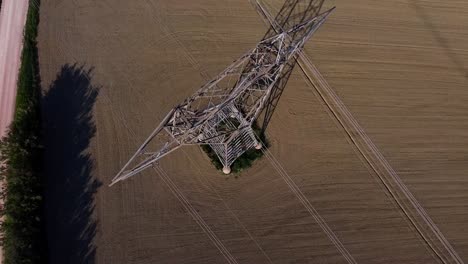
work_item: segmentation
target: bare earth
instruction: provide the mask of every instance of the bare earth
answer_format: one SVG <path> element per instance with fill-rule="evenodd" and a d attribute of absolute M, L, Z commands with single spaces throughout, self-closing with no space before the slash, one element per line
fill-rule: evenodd
<path fill-rule="evenodd" d="M 111 188 L 106 187 L 112 177 L 170 108 L 199 88 L 204 82 L 200 72 L 214 76 L 261 39 L 267 28 L 248 0 L 157 1 L 153 0 L 129 1 L 51 0 L 42 2 L 39 41 L 41 74 L 44 91 L 44 115 L 46 131 L 46 172 L 48 176 L 47 207 L 51 263 L 226 263 L 226 259 L 159 176 L 152 170 Z M 468 3 L 454 0 L 440 1 L 404 0 L 400 1 L 336 0 L 325 2 L 324 8 L 338 6 L 336 11 L 307 45 L 305 50 L 366 132 L 422 205 L 463 260 L 468 262 L 468 179 L 465 174 L 468 169 L 468 45 Z M 358 263 L 441 263 L 410 223 L 381 182 L 305 78 L 297 66 L 282 96 L 268 129 L 272 152 L 305 196 Z M 201 150 L 193 146 L 169 155 L 160 164 L 237 263 L 348 263 L 269 162 L 265 158 L 237 177 L 224 177 L 214 170 Z M 268 1 L 268 7 L 278 12 L 284 1 Z"/>

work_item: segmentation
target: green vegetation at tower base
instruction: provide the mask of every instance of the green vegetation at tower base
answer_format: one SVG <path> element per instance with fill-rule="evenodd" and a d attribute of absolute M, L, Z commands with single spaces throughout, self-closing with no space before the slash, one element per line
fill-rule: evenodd
<path fill-rule="evenodd" d="M 231 166 L 231 172 L 235 173 L 239 173 L 244 170 L 251 167 L 256 160 L 260 158 L 264 155 L 263 151 L 255 149 L 249 149 L 238 158 L 234 162 Z M 209 145 L 201 145 L 202 150 L 206 153 L 217 170 L 222 170 L 223 166 L 215 152 Z M 259 135 L 259 137 L 264 144 L 261 148 L 268 148 L 269 146 L 268 142 L 264 134 L 260 130 L 257 125 L 254 124 L 253 129 L 256 135 Z"/>
<path fill-rule="evenodd" d="M 43 155 L 41 133 L 41 120 L 40 105 L 41 95 L 38 62 L 38 53 L 36 44 L 37 30 L 39 19 L 38 0 L 29 7 L 24 35 L 24 41 L 18 82 L 15 115 L 8 133 L 0 142 L 0 162 L 1 166 L 0 175 L 5 185 L 2 195 L 5 200 L 4 207 L 2 211 L 4 218 L 2 226 L 2 245 L 4 253 L 4 264 L 28 263 L 46 263 L 46 248 L 43 218 L 43 186 L 42 167 Z"/>

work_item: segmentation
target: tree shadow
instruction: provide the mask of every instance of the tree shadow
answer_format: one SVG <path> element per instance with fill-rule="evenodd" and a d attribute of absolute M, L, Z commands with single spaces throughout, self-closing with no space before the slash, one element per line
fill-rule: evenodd
<path fill-rule="evenodd" d="M 324 0 L 286 0 L 282 7 L 275 18 L 276 23 L 282 27 L 285 30 L 292 28 L 294 25 L 302 23 L 320 14 L 323 6 Z M 276 108 L 281 96 L 283 93 L 289 79 L 297 63 L 297 54 L 294 58 L 287 62 L 280 77 L 273 87 L 269 97 L 266 102 L 262 113 L 258 119 L 261 136 L 264 137 L 265 132 Z M 262 40 L 268 39 L 278 34 L 273 26 L 270 26 Z M 293 35 L 293 39 L 299 39 L 303 37 L 302 32 L 298 31 Z"/>
<path fill-rule="evenodd" d="M 94 239 L 96 232 L 96 221 L 93 216 L 94 206 L 94 196 L 101 183 L 93 177 L 93 161 L 88 149 L 90 142 L 96 131 L 92 115 L 99 88 L 92 85 L 90 81 L 93 69 L 86 70 L 84 66 L 68 65 L 62 67 L 55 80 L 43 97 L 44 138 L 45 152 L 45 212 L 46 228 L 48 241 L 49 263 L 94 263 L 95 253 Z"/>
<path fill-rule="evenodd" d="M 415 10 L 420 19 L 423 21 L 424 25 L 428 28 L 439 45 L 444 51 L 446 55 L 455 66 L 458 72 L 463 75 L 466 80 L 468 80 L 468 69 L 461 58 L 455 53 L 449 42 L 446 38 L 442 36 L 441 32 L 437 29 L 436 25 L 432 21 L 432 20 L 421 5 L 419 0 L 413 0 L 409 2 L 411 7 Z"/>

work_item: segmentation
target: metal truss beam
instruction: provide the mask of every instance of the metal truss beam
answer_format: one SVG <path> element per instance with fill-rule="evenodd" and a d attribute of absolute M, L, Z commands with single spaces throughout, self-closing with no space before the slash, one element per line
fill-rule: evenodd
<path fill-rule="evenodd" d="M 302 23 L 294 25 L 290 29 L 278 31 L 278 33 L 259 42 L 256 47 L 243 55 L 213 79 L 205 84 L 194 94 L 172 109 L 158 126 L 113 179 L 111 185 L 135 175 L 149 167 L 163 157 L 182 146 L 187 145 L 209 145 L 214 151 L 223 165 L 225 173 L 229 173 L 231 164 L 246 151 L 253 148 L 261 148 L 261 144 L 257 140 L 252 128 L 253 124 L 263 109 L 265 104 L 288 62 L 295 60 L 297 55 L 302 49 L 307 40 L 315 33 L 334 9 L 333 8 Z"/>

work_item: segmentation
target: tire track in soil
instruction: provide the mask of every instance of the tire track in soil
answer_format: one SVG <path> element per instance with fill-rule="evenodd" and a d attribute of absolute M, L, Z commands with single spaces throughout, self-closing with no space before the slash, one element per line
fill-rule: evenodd
<path fill-rule="evenodd" d="M 304 64 L 301 68 L 309 81 L 326 103 L 326 105 L 333 113 L 363 156 L 376 173 L 388 191 L 419 234 L 438 258 L 444 263 L 456 263 L 460 264 L 464 263 L 445 237 L 441 232 L 422 206 L 416 199 L 395 171 L 367 135 L 338 97 L 331 89 L 324 79 L 315 67 L 305 56 L 301 56 L 302 64 L 300 60 L 299 65 Z M 416 209 L 416 213 L 411 211 Z M 327 96 L 332 102 L 328 101 Z M 409 207 L 406 203 L 410 203 Z M 422 219 L 423 223 L 419 223 Z M 359 135 L 356 138 L 355 134 Z"/>
<path fill-rule="evenodd" d="M 192 217 L 195 222 L 199 225 L 202 230 L 216 246 L 228 263 L 238 263 L 235 259 L 227 249 L 222 242 L 211 229 L 202 218 L 188 200 L 179 189 L 176 184 L 172 181 L 165 171 L 158 165 L 152 167 L 160 176 L 163 181 L 169 188 L 173 194 L 181 203 L 184 208 Z M 133 139 L 137 136 L 131 128 L 128 128 L 128 132 L 133 135 Z M 121 113 L 120 118 L 122 122 L 126 122 Z M 133 140 L 136 146 L 138 143 L 134 140 Z"/>
<path fill-rule="evenodd" d="M 365 132 L 341 100 L 332 89 L 317 69 L 302 50 L 299 54 L 298 64 L 305 75 L 325 104 L 333 114 L 371 167 L 379 177 L 386 188 L 422 238 L 443 263 L 453 263 L 462 264 L 464 263 L 457 253 L 429 216 L 425 210 L 412 194 L 396 172 L 391 166 Z M 259 7 L 259 13 L 266 22 L 266 24 L 280 30 L 279 26 L 274 24 L 274 20 L 261 5 L 257 0 L 255 0 L 254 7 Z M 417 213 L 411 212 L 411 209 L 415 209 Z M 419 223 L 422 219 L 423 224 Z M 411 206 L 406 205 L 409 202 Z M 423 230 L 429 227 L 429 230 Z M 440 246 L 437 242 L 441 242 Z"/>
<path fill-rule="evenodd" d="M 210 239 L 215 245 L 221 253 L 226 259 L 228 263 L 238 263 L 235 259 L 226 248 L 222 242 L 211 229 L 206 223 L 203 219 L 193 207 L 184 195 L 161 168 L 155 168 L 155 169 L 174 195 L 181 203 L 186 211 L 189 213 L 202 230 Z M 107 89 L 103 89 L 103 93 L 108 102 L 113 117 L 118 116 L 121 122 L 132 136 L 132 138 L 136 146 L 138 144 L 135 140 L 136 135 L 134 131 L 128 126 L 123 114 L 121 111 L 118 115 L 113 108 L 110 97 L 106 94 Z M 133 84 L 125 73 L 122 74 L 130 87 L 134 87 Z M 145 100 L 144 104 L 148 110 L 152 110 Z M 130 193 L 128 190 L 125 192 Z"/>
<path fill-rule="evenodd" d="M 154 168 L 160 175 L 163 180 L 168 186 L 176 197 L 182 204 L 186 210 L 199 225 L 226 259 L 230 263 L 237 263 L 235 260 L 219 239 L 199 215 L 187 199 L 183 195 L 173 183 L 164 171 L 160 168 Z M 153 16 L 163 28 L 168 37 L 172 38 L 182 50 L 186 58 L 192 66 L 192 67 L 196 69 L 205 80 L 210 80 L 209 75 L 204 71 L 200 65 L 180 41 L 172 31 L 164 24 L 161 21 L 157 16 Z M 116 116 L 118 117 L 125 127 L 133 136 L 128 138 L 134 138 L 135 135 L 131 128 L 127 125 L 124 115 L 121 111 L 117 114 L 113 108 L 110 97 L 107 93 L 107 89 L 103 89 L 102 94 L 107 101 L 113 117 L 112 118 L 114 121 Z M 236 215 L 232 211 L 226 203 L 216 191 L 216 194 L 222 201 L 226 208 L 234 217 L 248 235 L 257 246 L 264 256 L 268 259 L 269 263 L 272 263 L 271 260 L 251 234 L 245 227 Z M 134 85 L 124 73 L 122 73 L 128 85 L 134 90 Z M 64 43 L 65 43 L 63 36 L 60 33 L 58 39 Z M 151 4 L 150 0 L 146 0 L 149 6 L 155 10 L 155 7 Z M 144 104 L 148 110 L 152 110 L 145 100 Z M 349 263 L 355 263 L 347 257 L 345 257 Z M 121 44 L 122 47 L 122 39 L 117 39 Z M 63 49 L 60 49 L 59 52 L 64 54 Z M 70 56 L 77 62 L 76 58 L 72 55 Z M 125 212 L 127 207 L 122 204 Z M 130 193 L 129 190 L 123 192 Z M 332 240 L 335 244 L 337 242 Z"/>
<path fill-rule="evenodd" d="M 239 218 L 230 207 L 227 203 L 221 196 L 219 193 L 206 178 L 202 172 L 202 171 L 199 164 L 194 161 L 186 151 L 182 149 L 182 152 L 183 150 L 185 156 L 195 165 L 199 173 L 207 183 L 202 183 L 202 184 L 213 192 L 223 204 L 224 206 L 228 211 L 231 214 L 251 240 L 253 241 L 256 246 L 261 252 L 265 257 L 267 259 L 268 263 L 273 263 L 271 259 L 266 252 L 261 246 L 257 240 L 256 240 L 252 234 L 240 220 Z"/>
<path fill-rule="evenodd" d="M 345 247 L 340 240 L 326 222 L 320 215 L 313 206 L 304 194 L 290 176 L 281 164 L 273 155 L 270 150 L 266 148 L 262 148 L 262 153 L 263 151 L 265 157 L 269 160 L 271 164 L 289 187 L 291 191 L 298 199 L 303 205 L 306 209 L 330 240 L 335 246 L 348 263 L 353 264 L 358 264 L 354 258 Z M 267 145 L 261 139 L 257 137 L 257 140 L 262 143 L 263 147 Z"/>
<path fill-rule="evenodd" d="M 161 168 L 157 168 L 153 167 L 163 180 L 164 182 L 169 188 L 173 194 L 181 203 L 189 215 L 191 215 L 195 222 L 199 225 L 202 230 L 210 239 L 221 252 L 226 259 L 228 263 L 237 263 L 236 261 L 222 243 L 216 235 L 201 217 L 198 213 L 173 182 L 169 179 L 167 179 L 167 175 Z M 114 109 L 111 101 L 108 95 L 103 91 L 104 100 L 106 98 L 111 113 L 112 119 L 118 118 L 122 124 L 127 124 L 122 112 L 117 114 Z M 126 125 L 124 125 L 128 133 L 134 136 L 130 137 L 133 141 L 135 146 L 139 145 L 138 144 L 135 139 L 136 134 L 131 128 Z M 128 190 L 123 190 L 122 193 L 132 193 Z M 137 229 L 141 225 L 137 222 Z M 126 206 L 121 207 L 126 209 Z"/>
<path fill-rule="evenodd" d="M 164 31 L 165 35 L 171 37 L 178 45 L 182 49 L 183 53 L 193 68 L 200 72 L 200 74 L 206 81 L 211 80 L 209 76 L 202 68 L 198 62 L 190 53 L 182 43 L 177 38 L 175 34 L 171 31 L 167 25 L 163 23 L 156 14 L 157 6 L 156 8 L 150 0 L 145 0 L 148 5 L 154 12 L 153 18 L 158 22 L 157 25 L 162 27 Z M 311 207 L 310 203 L 306 197 L 306 202 L 303 203 L 314 218 L 328 236 L 331 237 L 330 239 L 338 248 L 341 253 L 348 262 L 349 263 L 356 263 L 354 259 L 344 247 L 333 232 L 328 226 L 318 213 Z M 293 188 L 288 184 L 292 191 L 297 197 L 297 192 L 293 192 L 295 188 Z M 151 110 L 146 101 L 144 103 L 150 111 Z M 126 79 L 130 86 L 131 84 L 127 77 Z M 260 246 L 254 239 L 253 242 Z M 321 219 L 321 222 L 317 221 L 317 219 Z M 240 221 L 239 223 L 244 227 L 245 227 Z M 230 211 L 229 207 L 225 207 Z M 297 185 L 294 184 L 296 187 L 298 189 Z M 298 195 L 299 200 L 303 201 L 301 200 Z M 225 203 L 224 199 L 222 203 Z M 237 215 L 235 218 L 238 219 Z M 249 231 L 249 236 L 251 236 Z M 288 183 L 288 181 L 285 182 Z"/>
<path fill-rule="evenodd" d="M 162 169 L 158 171 L 160 176 L 170 189 L 173 194 L 182 204 L 186 210 L 192 217 L 202 230 L 211 240 L 226 259 L 228 263 L 238 263 L 226 248 L 216 235 L 201 217 L 193 207 L 178 189 L 176 185 L 169 179 L 169 181 L 164 178 L 165 173 Z M 115 120 L 116 115 L 120 119 L 120 123 L 124 125 L 128 132 L 134 136 L 129 138 L 135 139 L 135 132 L 128 126 L 126 121 L 122 112 L 118 114 L 114 110 L 111 99 L 107 93 L 107 89 L 103 88 L 101 90 L 104 99 L 107 100 L 108 105 L 111 112 L 112 119 Z M 64 57 L 70 56 L 75 62 L 78 62 L 77 58 L 72 54 L 65 52 L 61 45 L 57 45 L 57 52 Z M 60 43 L 66 43 L 63 34 L 61 34 L 55 29 L 55 39 L 59 40 Z M 121 208 L 128 214 L 124 201 L 128 199 L 122 199 Z M 123 73 L 128 84 L 133 88 L 133 83 L 128 78 L 128 76 Z M 82 52 L 83 47 L 79 51 L 82 53 L 78 55 L 84 56 L 85 52 Z M 123 190 L 122 193 L 132 193 L 128 190 Z M 147 102 L 145 101 L 146 108 L 150 109 Z M 91 81 L 88 76 L 85 76 L 89 83 Z M 137 222 L 138 228 L 141 225 Z M 117 40 L 121 42 L 121 38 Z M 98 202 L 102 205 L 102 201 Z M 133 142 L 137 145 L 137 142 Z M 191 63 L 194 65 L 192 60 Z M 124 256 L 125 260 L 126 256 Z"/>
<path fill-rule="evenodd" d="M 150 0 L 145 0 L 146 3 L 152 12 L 151 13 L 155 22 L 157 26 L 161 27 L 164 33 L 172 38 L 183 52 L 184 55 L 189 62 L 192 66 L 192 67 L 198 71 L 205 81 L 209 81 L 211 79 L 209 75 L 201 66 L 196 59 L 192 56 L 188 50 L 183 44 L 176 36 L 172 30 L 164 23 L 158 14 L 158 10 L 160 10 L 160 8 Z"/>

